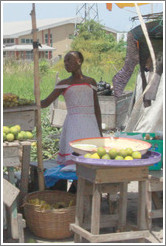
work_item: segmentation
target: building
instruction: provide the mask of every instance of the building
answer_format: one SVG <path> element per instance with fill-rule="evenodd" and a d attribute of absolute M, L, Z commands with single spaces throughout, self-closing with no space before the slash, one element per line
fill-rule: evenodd
<path fill-rule="evenodd" d="M 78 17 L 74 17 L 72 18 L 62 18 L 41 20 L 37 20 L 37 23 L 36 23 L 38 31 L 37 35 L 38 41 L 42 47 L 39 46 L 39 58 L 43 58 L 52 59 L 52 58 L 57 59 L 61 58 L 70 48 L 75 29 L 75 25 L 81 22 L 81 19 Z M 32 25 L 31 21 L 23 21 L 21 22 L 11 22 L 3 24 L 3 46 L 4 44 L 3 51 L 4 57 L 14 57 L 17 59 L 33 59 L 33 50 L 32 41 L 33 43 L 32 34 Z M 117 31 L 110 28 L 104 27 L 105 31 L 112 33 L 117 39 Z"/>

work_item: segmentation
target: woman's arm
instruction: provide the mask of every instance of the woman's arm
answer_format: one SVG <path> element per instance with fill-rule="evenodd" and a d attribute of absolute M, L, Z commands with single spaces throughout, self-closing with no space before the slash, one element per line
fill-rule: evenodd
<path fill-rule="evenodd" d="M 96 90 L 92 90 L 94 91 L 94 105 L 95 113 L 99 129 L 101 135 L 102 137 L 102 124 L 101 111 L 98 98 L 97 93 L 97 91 Z M 94 79 L 91 83 L 93 84 L 93 86 L 97 87 L 96 81 Z"/>
<path fill-rule="evenodd" d="M 49 106 L 52 102 L 58 98 L 58 96 L 62 94 L 63 90 L 64 89 L 54 89 L 52 92 L 46 99 L 42 100 L 41 101 L 41 108 L 45 108 Z"/>
<path fill-rule="evenodd" d="M 101 112 L 98 99 L 97 94 L 96 90 L 95 92 L 94 90 L 94 103 L 95 113 L 98 124 L 99 130 L 102 137 L 102 125 Z"/>

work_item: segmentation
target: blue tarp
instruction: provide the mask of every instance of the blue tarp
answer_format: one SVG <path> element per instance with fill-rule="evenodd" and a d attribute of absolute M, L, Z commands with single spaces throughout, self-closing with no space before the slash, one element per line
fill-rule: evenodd
<path fill-rule="evenodd" d="M 65 172 L 61 172 L 61 169 L 66 166 L 64 165 L 59 165 L 53 168 L 48 169 L 44 172 L 45 184 L 47 188 L 54 186 L 56 182 L 57 182 L 61 179 L 72 180 L 77 180 L 76 172 L 70 172 L 72 171 Z"/>

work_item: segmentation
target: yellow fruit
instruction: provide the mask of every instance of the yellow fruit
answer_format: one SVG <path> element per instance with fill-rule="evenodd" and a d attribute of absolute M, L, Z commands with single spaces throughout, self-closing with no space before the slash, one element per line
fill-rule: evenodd
<path fill-rule="evenodd" d="M 83 156 L 86 158 L 90 158 L 91 154 L 89 153 L 87 153 Z"/>
<path fill-rule="evenodd" d="M 97 150 L 97 154 L 98 154 L 100 158 L 106 154 L 106 151 L 104 147 L 98 147 Z"/>
<path fill-rule="evenodd" d="M 104 154 L 106 155 L 103 155 L 101 159 L 105 159 L 110 160 L 110 158 L 109 154 Z"/>
<path fill-rule="evenodd" d="M 27 131 L 25 133 L 27 139 L 32 139 L 33 138 L 33 134 L 31 132 Z"/>
<path fill-rule="evenodd" d="M 126 157 L 127 155 L 127 153 L 125 149 L 120 149 L 118 154 L 123 157 Z"/>
<path fill-rule="evenodd" d="M 131 156 L 133 152 L 132 148 L 126 148 L 125 151 L 126 149 L 127 156 Z"/>
<path fill-rule="evenodd" d="M 14 134 L 10 133 L 9 133 L 6 135 L 6 140 L 10 142 L 14 141 L 14 137 L 15 139 Z"/>
<path fill-rule="evenodd" d="M 19 132 L 21 131 L 21 127 L 22 126 L 18 125 L 13 126 L 17 128 Z"/>
<path fill-rule="evenodd" d="M 6 139 L 6 133 L 3 132 L 3 141 L 7 140 Z"/>
<path fill-rule="evenodd" d="M 132 153 L 132 157 L 135 159 L 141 159 L 142 156 L 140 152 L 139 151 L 135 151 Z"/>
<path fill-rule="evenodd" d="M 118 155 L 115 157 L 115 160 L 124 160 L 124 158 L 122 156 Z"/>
<path fill-rule="evenodd" d="M 109 150 L 109 155 L 111 159 L 115 159 L 115 157 L 116 157 L 118 153 L 116 149 L 114 148 L 113 148 Z"/>
<path fill-rule="evenodd" d="M 50 205 L 46 203 L 47 204 L 42 204 L 40 207 L 41 210 L 50 210 L 51 209 L 51 205 Z"/>
<path fill-rule="evenodd" d="M 91 155 L 90 158 L 95 159 L 100 159 L 100 156 L 96 153 L 95 153 Z"/>
<path fill-rule="evenodd" d="M 126 160 L 133 160 L 133 157 L 131 156 L 127 156 L 123 159 Z"/>
<path fill-rule="evenodd" d="M 3 126 L 3 132 L 7 134 L 10 132 L 10 128 L 7 126 Z"/>
<path fill-rule="evenodd" d="M 10 128 L 10 133 L 12 133 L 16 136 L 17 135 L 19 131 L 18 132 L 18 128 L 13 126 L 13 127 Z"/>
<path fill-rule="evenodd" d="M 32 141 L 31 146 L 36 147 L 37 146 L 37 142 L 33 142 Z"/>
<path fill-rule="evenodd" d="M 21 132 L 19 132 L 17 136 L 17 139 L 20 140 L 24 140 L 24 134 Z"/>

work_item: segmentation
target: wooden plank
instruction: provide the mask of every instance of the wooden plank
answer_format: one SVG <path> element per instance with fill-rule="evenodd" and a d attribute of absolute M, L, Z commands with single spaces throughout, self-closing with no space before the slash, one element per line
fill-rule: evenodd
<path fill-rule="evenodd" d="M 124 168 L 115 168 L 101 169 L 97 169 L 96 172 L 95 182 L 98 183 L 112 183 L 129 181 L 142 180 L 146 180 L 148 175 L 148 168 L 146 167 L 135 167 L 129 168 L 131 167 L 126 167 Z"/>
<path fill-rule="evenodd" d="M 147 229 L 146 216 L 146 181 L 139 181 L 139 185 L 138 202 L 138 207 L 137 220 L 138 228 L 141 230 Z"/>
<path fill-rule="evenodd" d="M 18 213 L 17 217 L 18 223 L 18 235 L 19 243 L 24 243 L 24 234 L 25 220 L 23 220 L 23 218 L 22 214 Z"/>
<path fill-rule="evenodd" d="M 12 207 L 7 208 L 8 218 L 8 235 L 9 235 L 14 239 L 18 239 L 18 229 L 17 212 L 17 204 L 16 199 L 11 206 Z M 14 168 L 12 167 L 8 167 L 8 179 L 11 184 L 15 185 L 14 172 Z"/>
<path fill-rule="evenodd" d="M 122 241 L 122 242 L 126 240 L 130 240 L 134 239 L 145 238 L 149 237 L 150 233 L 148 230 L 136 231 L 123 232 L 117 233 L 110 233 L 98 235 L 94 235 L 91 233 L 90 233 L 84 229 L 75 224 L 70 224 L 70 226 L 71 230 L 85 238 L 92 243 L 98 243 L 103 242 L 101 243 L 107 242 L 111 242 Z"/>
<path fill-rule="evenodd" d="M 28 192 L 29 175 L 30 159 L 30 154 L 31 146 L 27 145 L 28 146 L 23 146 L 22 159 L 22 168 L 21 173 L 20 190 L 19 201 L 19 205 L 21 205 L 24 197 Z"/>
<path fill-rule="evenodd" d="M 19 148 L 17 147 L 12 147 L 8 146 L 10 147 L 4 147 L 3 150 L 3 158 L 10 158 L 8 157 L 12 158 L 13 156 L 13 158 L 19 156 Z"/>
<path fill-rule="evenodd" d="M 59 109 L 55 109 L 54 108 L 53 113 L 54 116 L 52 121 L 51 124 L 52 125 L 56 127 L 62 127 L 64 123 L 65 117 L 66 119 L 67 111 L 68 110 Z"/>
<path fill-rule="evenodd" d="M 27 111 L 13 112 L 9 112 L 3 113 L 3 125 L 7 125 L 5 126 L 12 125 L 20 125 L 22 130 L 28 131 L 32 131 L 34 128 L 36 123 L 35 122 L 35 111 L 33 110 L 31 111 Z"/>
<path fill-rule="evenodd" d="M 80 177 L 78 178 L 77 189 L 77 195 L 76 202 L 77 206 L 76 207 L 75 224 L 81 226 L 82 226 L 83 222 L 84 205 L 84 195 L 83 197 L 84 190 L 85 180 Z M 74 236 L 74 242 L 78 243 L 82 241 L 82 240 L 79 234 L 76 233 Z"/>
<path fill-rule="evenodd" d="M 159 179 L 161 182 L 163 179 L 163 170 L 151 170 L 153 171 L 149 171 L 149 174 L 148 179 L 153 179 L 151 180 L 155 179 Z"/>
<path fill-rule="evenodd" d="M 148 182 L 148 191 L 152 192 L 163 191 L 163 182 L 161 182 L 158 180 L 152 180 L 154 181 L 151 180 L 149 181 Z"/>
<path fill-rule="evenodd" d="M 128 183 L 126 182 L 124 182 L 120 184 L 120 194 L 119 209 L 119 223 L 118 227 L 120 231 L 124 231 L 126 227 L 127 211 L 127 193 Z"/>
<path fill-rule="evenodd" d="M 152 192 L 152 198 L 154 205 L 156 209 L 161 209 L 163 206 L 162 202 L 160 200 L 157 192 Z"/>
<path fill-rule="evenodd" d="M 92 205 L 91 222 L 91 233 L 94 234 L 99 234 L 100 226 L 100 215 L 101 199 L 101 195 L 99 191 L 99 185 L 93 183 L 92 200 Z"/>
<path fill-rule="evenodd" d="M 143 180 L 147 180 L 148 174 L 148 167 L 141 167 L 143 166 L 137 167 L 131 167 L 133 168 L 127 167 L 122 168 L 114 167 L 99 167 L 87 165 L 78 164 L 77 167 L 77 171 L 76 169 L 77 176 L 80 176 L 90 181 L 90 182 L 101 183 L 109 183 L 126 182 L 138 180 L 138 181 Z"/>
<path fill-rule="evenodd" d="M 92 234 L 78 225 L 76 224 L 70 224 L 70 230 L 72 230 L 75 234 L 80 235 L 80 237 L 86 238 L 86 240 L 90 241 L 91 237 Z M 74 243 L 77 243 L 75 239 L 74 237 Z"/>
<path fill-rule="evenodd" d="M 20 155 L 19 151 L 20 151 L 18 144 L 15 148 L 15 146 L 11 146 L 3 147 L 3 166 L 20 166 L 21 162 L 20 161 Z"/>
<path fill-rule="evenodd" d="M 113 100 L 111 96 L 108 98 L 110 99 L 109 101 L 107 97 L 99 97 L 99 103 L 102 115 L 103 114 L 113 114 L 113 116 L 116 112 L 115 113 L 116 104 L 114 98 Z"/>
<path fill-rule="evenodd" d="M 100 184 L 100 185 L 99 189 L 100 193 L 104 193 L 115 194 L 120 190 L 119 183 L 113 183 L 109 184 L 109 183 L 107 184 Z M 85 185 L 85 190 L 84 195 L 88 195 L 92 194 L 92 183 L 90 182 L 86 182 Z"/>
<path fill-rule="evenodd" d="M 116 114 L 102 114 L 101 116 L 102 120 L 102 123 L 106 124 L 106 130 L 112 129 L 116 127 Z"/>
<path fill-rule="evenodd" d="M 22 106 L 19 106 L 11 108 L 4 108 L 3 111 L 4 113 L 17 112 L 28 111 L 32 111 L 37 110 L 37 106 L 35 105 L 26 105 Z"/>
<path fill-rule="evenodd" d="M 20 191 L 20 190 L 13 185 L 5 179 L 3 179 L 3 200 L 4 204 L 8 206 L 8 207 L 12 207 L 11 206 L 17 197 Z"/>
<path fill-rule="evenodd" d="M 113 215 L 107 214 L 103 214 L 102 216 L 101 214 L 100 221 L 100 228 L 109 228 L 113 227 L 118 226 L 118 222 L 119 216 L 118 214 L 111 214 Z M 86 228 L 84 229 L 89 230 L 91 227 L 90 218 L 87 219 L 89 220 L 86 220 L 83 224 L 83 228 Z"/>
<path fill-rule="evenodd" d="M 163 218 L 163 209 L 155 209 L 157 210 L 153 210 L 150 212 L 149 210 L 149 213 L 148 213 L 151 219 L 159 218 Z"/>
<path fill-rule="evenodd" d="M 113 233 L 97 235 L 93 235 L 90 237 L 90 241 L 93 243 L 106 242 L 113 242 L 120 241 L 125 242 L 127 240 L 137 239 L 144 238 L 148 237 L 150 232 L 147 230 L 143 230 L 141 231 L 131 231 L 127 232 Z"/>

